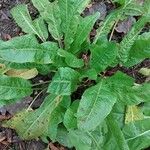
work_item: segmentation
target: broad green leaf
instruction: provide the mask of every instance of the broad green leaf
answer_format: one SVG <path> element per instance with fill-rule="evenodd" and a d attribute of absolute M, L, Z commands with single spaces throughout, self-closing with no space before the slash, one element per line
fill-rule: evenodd
<path fill-rule="evenodd" d="M 118 123 L 119 127 L 122 128 L 124 126 L 125 122 L 125 118 L 126 106 L 124 104 L 120 103 L 117 102 L 114 106 L 112 112 L 114 118 Z"/>
<path fill-rule="evenodd" d="M 144 103 L 144 105 L 142 107 L 142 111 L 145 117 L 146 116 L 150 116 L 150 102 L 146 102 L 148 103 Z"/>
<path fill-rule="evenodd" d="M 135 105 L 131 106 L 127 106 L 126 114 L 125 118 L 125 122 L 126 124 L 132 122 L 139 120 L 145 119 L 144 118 L 144 117 L 139 107 Z"/>
<path fill-rule="evenodd" d="M 84 78 L 89 78 L 91 80 L 96 80 L 97 78 L 97 73 L 95 69 L 85 69 L 84 71 L 84 69 L 80 71 L 81 76 L 80 79 L 81 80 Z"/>
<path fill-rule="evenodd" d="M 116 92 L 118 97 L 119 98 L 117 99 L 125 104 L 129 105 L 133 105 L 140 104 L 142 102 L 149 102 L 149 92 L 150 84 L 146 83 L 142 85 L 136 85 L 132 87 L 121 87 L 119 88 L 118 86 L 118 90 L 116 87 Z"/>
<path fill-rule="evenodd" d="M 39 11 L 40 12 L 44 12 L 45 10 L 50 4 L 49 0 L 31 0 L 33 4 Z"/>
<path fill-rule="evenodd" d="M 45 99 L 43 106 L 42 104 L 40 108 L 39 108 L 34 111 L 29 111 L 25 110 L 17 114 L 10 120 L 5 123 L 4 124 L 3 126 L 12 128 L 16 130 L 20 137 L 21 137 L 24 139 L 30 139 L 37 138 L 44 135 L 47 135 L 51 116 L 52 115 L 54 110 L 60 105 L 61 101 L 63 101 L 63 97 L 60 96 L 50 95 Z"/>
<path fill-rule="evenodd" d="M 106 117 L 110 112 L 112 108 L 116 101 L 116 96 L 110 90 L 108 86 L 102 81 L 101 82 L 94 86 L 86 90 L 82 96 L 82 98 L 78 108 L 77 115 L 78 127 L 86 131 L 94 130 L 99 124 L 103 122 Z"/>
<path fill-rule="evenodd" d="M 69 129 L 73 129 L 77 128 L 77 120 L 76 115 L 79 104 L 79 101 L 77 100 L 72 103 L 72 104 L 67 110 L 64 117 L 64 121 L 63 122 L 66 128 Z"/>
<path fill-rule="evenodd" d="M 149 20 L 150 19 L 149 16 L 144 16 L 140 18 L 135 24 L 132 28 L 130 32 L 125 36 L 127 37 L 124 37 L 120 44 L 120 47 L 118 57 L 121 63 L 122 62 L 124 63 L 128 61 L 131 48 L 136 40 L 139 34 L 145 25 Z"/>
<path fill-rule="evenodd" d="M 133 105 L 140 104 L 142 102 L 148 102 L 149 100 L 149 96 L 148 96 L 150 85 L 150 84 L 146 83 L 145 83 L 141 85 L 137 85 L 139 84 L 134 85 L 134 79 L 120 72 L 119 72 L 110 78 L 106 79 L 107 84 L 111 85 L 110 86 L 111 92 L 112 90 L 114 94 L 116 93 L 117 98 L 120 103 L 127 105 Z"/>
<path fill-rule="evenodd" d="M 91 132 L 87 132 L 88 136 L 90 137 L 92 142 L 91 146 L 91 150 L 94 150 L 92 149 L 97 150 L 104 149 L 102 147 L 104 140 L 104 136 L 107 132 L 107 128 L 105 120 L 101 125 L 98 126 L 95 130 Z"/>
<path fill-rule="evenodd" d="M 45 11 L 41 13 L 42 17 L 45 19 L 48 24 L 48 27 L 49 31 L 53 37 L 54 39 L 58 40 L 59 44 L 60 44 L 62 38 L 61 23 L 61 19 L 60 15 L 61 13 L 58 5 L 57 4 L 56 0 L 55 2 L 51 3 L 50 4 L 45 10 Z"/>
<path fill-rule="evenodd" d="M 93 45 L 90 49 L 91 53 L 90 60 L 90 64 L 91 68 L 94 68 L 97 72 L 101 72 L 105 70 L 115 59 L 117 55 L 117 51 L 118 49 L 116 44 L 111 42 L 105 42 L 101 41 L 101 44 L 97 44 Z"/>
<path fill-rule="evenodd" d="M 90 137 L 89 137 L 87 133 L 79 130 L 70 130 L 69 133 L 69 139 L 72 144 L 72 145 L 76 147 L 76 150 L 91 150 L 91 146 L 92 142 Z"/>
<path fill-rule="evenodd" d="M 132 122 L 128 124 L 127 123 L 123 129 L 123 132 L 130 149 L 133 150 L 139 150 L 147 148 L 149 145 L 150 147 L 150 120 L 149 118 L 147 119 L 141 120 Z"/>
<path fill-rule="evenodd" d="M 61 14 L 61 18 L 62 22 L 61 28 L 64 34 L 64 39 L 65 49 L 69 49 L 70 48 L 70 44 L 74 41 L 75 34 L 77 30 L 77 27 L 79 23 L 78 15 L 79 17 L 80 15 L 85 8 L 88 4 L 91 1 L 89 0 L 78 0 L 74 1 L 70 0 L 58 0 L 58 4 L 60 9 Z"/>
<path fill-rule="evenodd" d="M 130 150 L 126 141 L 125 140 L 124 136 L 116 120 L 114 119 L 112 114 L 111 114 L 107 117 L 106 121 L 109 129 L 108 135 L 109 134 L 111 135 L 112 133 L 112 136 L 110 140 L 111 140 L 113 139 L 116 145 L 116 149 L 119 150 Z M 105 149 L 105 144 L 104 147 Z"/>
<path fill-rule="evenodd" d="M 150 47 L 149 49 L 150 45 L 150 32 L 146 32 L 141 35 L 139 35 L 132 47 L 129 53 L 129 58 L 127 62 L 126 61 L 125 66 L 129 67 L 139 63 L 141 62 L 146 58 L 150 58 Z"/>
<path fill-rule="evenodd" d="M 79 52 L 80 48 L 83 43 L 87 38 L 88 37 L 90 32 L 92 29 L 94 25 L 94 24 L 99 17 L 101 15 L 98 13 L 93 14 L 95 15 L 88 16 L 84 18 L 81 17 L 79 21 L 80 23 L 77 29 L 77 31 L 75 35 L 74 41 L 71 46 L 70 49 L 70 50 L 72 53 L 76 53 Z"/>
<path fill-rule="evenodd" d="M 78 12 L 78 14 L 81 14 L 88 5 L 90 2 L 90 0 L 76 0 L 76 2 L 74 6 L 74 10 Z"/>
<path fill-rule="evenodd" d="M 48 92 L 51 93 L 59 95 L 71 95 L 71 94 L 75 89 L 76 91 L 78 81 L 79 79 L 79 73 L 74 70 L 70 68 L 66 67 L 65 68 L 61 67 L 62 68 L 59 68 L 52 80 L 52 81 L 49 86 L 48 88 Z"/>
<path fill-rule="evenodd" d="M 20 78 L 10 77 L 9 77 L 2 75 L 0 77 L 0 98 L 3 102 L 3 100 L 5 101 L 13 99 L 17 99 L 21 98 L 20 99 L 26 96 L 28 96 L 32 93 L 31 84 L 26 80 Z"/>
<path fill-rule="evenodd" d="M 64 39 L 65 49 L 68 49 L 69 48 L 71 43 L 72 43 L 74 39 L 74 35 L 76 32 L 78 24 L 78 18 L 76 15 L 75 17 L 77 10 L 73 10 L 75 9 L 75 4 L 80 1 L 64 0 L 58 0 L 58 4 L 61 12 L 61 18 L 62 22 L 61 29 L 63 31 L 64 35 Z"/>
<path fill-rule="evenodd" d="M 8 76 L 13 77 L 17 77 L 25 79 L 31 79 L 37 76 L 38 74 L 38 72 L 36 68 L 32 68 L 34 69 L 21 69 L 17 70 L 15 69 L 11 69 L 4 73 Z"/>
<path fill-rule="evenodd" d="M 57 44 L 53 42 L 46 42 L 42 44 L 39 44 L 36 39 L 33 35 L 27 35 L 23 36 L 14 38 L 13 39 L 6 42 L 1 42 L 0 49 L 0 55 L 1 59 L 9 62 L 22 63 L 28 63 L 26 62 L 41 64 L 48 64 L 53 63 L 57 52 L 58 48 Z"/>
<path fill-rule="evenodd" d="M 15 7 L 11 10 L 11 12 L 13 16 L 13 17 L 17 23 L 22 29 L 25 32 L 31 34 L 35 34 L 43 41 L 47 41 L 45 40 L 49 37 L 48 36 L 47 30 L 42 18 L 39 18 L 33 21 L 32 20 L 26 5 L 24 4 L 20 5 L 19 5 Z"/>
<path fill-rule="evenodd" d="M 106 79 L 107 83 L 108 84 L 116 86 L 115 87 L 130 86 L 130 87 L 134 85 L 135 79 L 127 75 L 126 74 L 119 71 L 117 72 L 115 73 L 117 74 L 112 75 L 114 76 L 109 77 Z"/>
<path fill-rule="evenodd" d="M 82 59 L 79 59 L 74 55 L 64 50 L 60 50 L 62 49 L 58 50 L 58 55 L 61 55 L 59 56 L 64 57 L 66 62 L 68 66 L 75 68 L 80 68 L 84 66 L 84 63 Z"/>
<path fill-rule="evenodd" d="M 48 37 L 48 31 L 44 21 L 42 18 L 38 18 L 34 20 L 33 23 L 33 24 L 41 37 L 43 38 L 43 42 L 44 40 L 45 42 Z M 31 35 L 31 32 L 30 33 Z"/>
<path fill-rule="evenodd" d="M 57 127 L 59 128 L 56 130 L 58 130 L 57 135 L 57 141 L 64 146 L 65 146 L 69 148 L 73 147 L 73 146 L 70 141 L 68 135 L 69 132 L 67 130 L 64 126 L 61 125 Z"/>
<path fill-rule="evenodd" d="M 56 141 L 57 137 L 57 132 L 58 126 L 62 121 L 63 123 L 64 116 L 67 109 L 70 105 L 71 101 L 70 97 L 65 96 L 60 104 L 53 112 L 50 117 L 49 122 L 48 131 L 47 135 L 52 141 Z"/>

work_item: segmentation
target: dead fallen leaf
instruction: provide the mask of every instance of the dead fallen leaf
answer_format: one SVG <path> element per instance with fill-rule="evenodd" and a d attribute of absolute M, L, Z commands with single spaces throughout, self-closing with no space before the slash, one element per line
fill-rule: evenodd
<path fill-rule="evenodd" d="M 132 26 L 135 21 L 135 18 L 134 17 L 130 17 L 124 20 L 119 22 L 116 27 L 115 30 L 119 33 L 124 33 L 125 34 L 129 32 Z"/>

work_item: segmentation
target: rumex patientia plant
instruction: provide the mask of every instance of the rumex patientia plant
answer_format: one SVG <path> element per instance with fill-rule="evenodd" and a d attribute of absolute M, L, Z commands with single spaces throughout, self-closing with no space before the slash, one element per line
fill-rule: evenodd
<path fill-rule="evenodd" d="M 113 2 L 118 3 L 120 7 L 110 13 L 102 22 L 93 41 L 90 40 L 90 33 L 100 16 L 99 11 L 89 16 L 83 17 L 81 14 L 90 2 L 90 0 L 56 0 L 53 2 L 46 0 L 32 0 L 33 5 L 39 10 L 39 16 L 33 20 L 30 15 L 26 4 L 19 5 L 12 9 L 11 13 L 16 22 L 22 29 L 25 34 L 21 36 L 15 37 L 8 41 L 0 41 L 0 102 L 1 106 L 10 104 L 20 100 L 24 97 L 33 94 L 34 86 L 30 80 L 40 74 L 47 75 L 51 74 L 52 78 L 49 83 L 42 86 L 41 93 L 46 90 L 48 95 L 44 100 L 40 107 L 34 110 L 30 108 L 19 112 L 8 121 L 3 123 L 3 127 L 9 127 L 15 129 L 21 138 L 27 140 L 37 138 L 41 138 L 46 142 L 46 137 L 49 137 L 53 142 L 57 141 L 68 148 L 74 147 L 78 150 L 117 150 L 140 150 L 149 146 L 150 117 L 150 112 L 148 108 L 150 101 L 148 94 L 150 86 L 148 82 L 141 84 L 136 84 L 133 78 L 119 71 L 112 76 L 101 75 L 101 72 L 106 72 L 108 68 L 119 64 L 128 67 L 138 64 L 146 58 L 150 58 L 150 32 L 141 33 L 142 29 L 150 21 L 150 4 L 149 0 L 145 0 L 142 5 L 135 0 L 114 0 Z M 130 30 L 125 36 L 120 43 L 113 41 L 108 36 L 118 21 L 128 17 L 129 16 L 138 16 L 138 20 L 134 24 Z M 72 94 L 77 92 L 79 87 L 83 85 L 85 79 L 91 82 L 89 86 L 85 85 L 83 93 L 79 98 L 73 98 Z M 80 56 L 85 53 L 89 56 L 85 59 Z M 143 107 L 138 106 L 143 102 Z"/>

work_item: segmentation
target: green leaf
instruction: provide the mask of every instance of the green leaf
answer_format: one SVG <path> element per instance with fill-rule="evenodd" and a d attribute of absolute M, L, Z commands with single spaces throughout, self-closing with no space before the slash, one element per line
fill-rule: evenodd
<path fill-rule="evenodd" d="M 58 41 L 60 45 L 61 40 L 63 35 L 62 36 L 61 25 L 61 19 L 60 15 L 61 13 L 56 1 L 52 3 L 51 2 L 48 6 L 45 10 L 45 11 L 41 13 L 41 14 L 44 19 L 48 23 L 48 27 L 49 31 L 53 37 L 54 39 L 58 40 Z"/>
<path fill-rule="evenodd" d="M 66 128 L 68 129 L 72 129 L 77 128 L 77 120 L 76 115 L 79 104 L 79 101 L 77 100 L 72 103 L 72 104 L 67 110 L 64 117 L 64 121 L 63 122 Z"/>
<path fill-rule="evenodd" d="M 111 131 L 113 138 L 114 136 L 115 143 L 117 144 L 118 150 L 120 149 L 121 150 L 129 150 L 129 148 L 127 142 L 126 142 L 123 134 L 118 124 L 115 119 L 114 119 L 112 114 L 110 114 L 107 118 L 107 122 L 106 120 L 110 133 Z"/>
<path fill-rule="evenodd" d="M 115 59 L 117 55 L 117 51 L 118 49 L 116 44 L 111 42 L 105 42 L 101 41 L 101 44 L 97 44 L 93 45 L 90 49 L 91 53 L 90 60 L 90 64 L 91 68 L 94 68 L 97 72 L 101 72 L 105 70 Z"/>
<path fill-rule="evenodd" d="M 142 102 L 148 102 L 149 100 L 149 95 L 148 97 L 149 89 L 150 84 L 146 83 L 145 83 L 141 85 L 137 85 L 139 84 L 134 85 L 134 80 L 130 77 L 120 72 L 118 72 L 118 73 L 111 77 L 106 80 L 108 82 L 106 83 L 110 85 L 111 92 L 112 90 L 114 93 L 115 94 L 116 93 L 117 98 L 120 103 L 127 105 L 136 105 Z"/>
<path fill-rule="evenodd" d="M 32 0 L 33 5 L 40 11 L 38 12 L 44 12 L 45 10 L 50 4 L 49 0 Z"/>
<path fill-rule="evenodd" d="M 139 150 L 147 148 L 149 145 L 150 147 L 150 142 L 149 144 L 150 138 L 150 120 L 149 118 L 147 119 L 142 120 L 131 122 L 133 123 L 126 124 L 124 128 L 123 127 L 123 132 L 125 136 L 126 140 L 128 143 L 130 149 L 133 150 Z"/>
<path fill-rule="evenodd" d="M 82 59 L 79 59 L 74 55 L 64 50 L 60 50 L 62 49 L 58 50 L 58 55 L 61 55 L 59 56 L 64 57 L 66 62 L 68 66 L 75 68 L 80 68 L 84 66 L 84 63 Z"/>
<path fill-rule="evenodd" d="M 80 49 L 80 48 L 83 43 L 87 38 L 88 37 L 90 32 L 92 29 L 94 25 L 94 24 L 99 17 L 101 15 L 98 13 L 93 14 L 95 15 L 88 16 L 84 18 L 81 17 L 79 21 L 80 23 L 77 29 L 77 31 L 75 35 L 74 41 L 71 46 L 70 51 L 73 53 L 77 53 Z"/>
<path fill-rule="evenodd" d="M 103 122 L 106 117 L 110 112 L 112 108 L 116 101 L 116 96 L 110 90 L 108 86 L 106 85 L 101 81 L 101 82 L 94 86 L 86 90 L 82 96 L 81 103 L 80 101 L 79 107 L 77 112 L 77 116 L 78 126 L 79 128 L 87 131 L 94 130 L 99 124 Z"/>
<path fill-rule="evenodd" d="M 144 34 L 138 36 L 131 49 L 129 53 L 129 58 L 127 62 L 123 64 L 125 64 L 125 66 L 129 67 L 139 63 L 143 61 L 144 59 L 149 58 L 150 58 L 150 32 L 147 32 L 143 33 Z"/>
<path fill-rule="evenodd" d="M 120 62 L 124 63 L 128 61 L 131 48 L 136 40 L 139 34 L 147 22 L 149 22 L 149 18 L 150 20 L 149 16 L 144 16 L 140 18 L 135 24 L 132 28 L 130 32 L 125 36 L 127 37 L 124 37 L 120 44 L 119 54 L 118 57 L 120 61 Z"/>
<path fill-rule="evenodd" d="M 29 96 L 32 92 L 31 85 L 27 80 L 19 78 L 11 77 L 9 77 L 1 75 L 0 78 L 0 98 L 2 101 L 6 101 L 7 103 L 7 100 L 18 99 L 20 99 L 26 96 Z"/>
<path fill-rule="evenodd" d="M 76 91 L 77 85 L 77 83 L 79 79 L 79 73 L 74 70 L 70 68 L 64 67 L 66 68 L 60 67 L 62 68 L 59 68 L 52 80 L 52 81 L 49 86 L 48 88 L 48 92 L 51 93 L 59 95 L 71 95 L 71 94 L 75 89 Z"/>
<path fill-rule="evenodd" d="M 61 29 L 63 31 L 64 35 L 64 39 L 65 49 L 69 49 L 70 48 L 70 44 L 73 42 L 75 33 L 76 33 L 77 28 L 78 24 L 78 18 L 76 15 L 75 17 L 77 10 L 73 10 L 75 9 L 75 6 L 76 2 L 80 2 L 79 1 L 63 0 L 58 0 L 58 4 L 61 12 L 61 18 L 62 22 Z"/>
<path fill-rule="evenodd" d="M 35 19 L 33 22 L 33 24 L 41 37 L 45 40 L 42 41 L 46 41 L 46 40 L 48 37 L 48 31 L 45 24 L 44 20 L 40 17 L 40 18 Z M 31 32 L 30 33 L 31 35 Z"/>
<path fill-rule="evenodd" d="M 144 103 L 144 105 L 142 107 L 142 111 L 145 117 L 146 116 L 150 116 L 150 108 L 149 110 L 150 106 L 150 102 L 146 102 L 148 103 Z"/>
<path fill-rule="evenodd" d="M 26 5 L 24 4 L 20 5 L 19 5 L 15 7 L 11 10 L 11 12 L 13 16 L 13 17 L 18 25 L 21 27 L 24 32 L 31 34 L 35 34 L 43 41 L 47 41 L 45 40 L 49 37 L 48 36 L 47 30 L 42 18 L 39 18 L 37 19 L 33 22 L 30 15 Z"/>
<path fill-rule="evenodd" d="M 60 9 L 61 15 L 62 24 L 61 27 L 63 28 L 61 28 L 64 34 L 64 39 L 65 49 L 69 49 L 70 48 L 70 44 L 74 41 L 75 34 L 77 30 L 77 27 L 79 23 L 78 15 L 79 17 L 80 15 L 85 8 L 88 4 L 91 1 L 89 0 L 78 0 L 74 1 L 68 0 L 58 0 L 58 4 Z"/>
<path fill-rule="evenodd" d="M 133 105 L 140 104 L 142 102 L 149 102 L 149 98 L 148 94 L 149 92 L 150 84 L 146 83 L 142 85 L 138 85 L 131 87 L 123 87 L 119 89 L 118 87 L 118 90 L 116 92 L 118 95 L 118 99 L 125 104 L 129 105 Z"/>
<path fill-rule="evenodd" d="M 58 126 L 57 139 L 58 142 L 63 145 L 70 148 L 73 147 L 69 139 L 68 134 L 69 133 L 65 127 L 61 125 L 62 126 Z"/>
<path fill-rule="evenodd" d="M 72 145 L 76 147 L 76 150 L 91 150 L 91 143 L 92 143 L 91 139 L 86 132 L 85 132 L 78 130 L 70 130 L 69 133 L 69 139 L 72 144 Z"/>
<path fill-rule="evenodd" d="M 96 80 L 97 78 L 97 74 L 96 70 L 92 68 L 93 69 L 84 69 L 80 71 L 81 77 L 80 78 L 81 82 L 83 78 L 89 78 L 91 80 Z"/>
<path fill-rule="evenodd" d="M 49 122 L 48 131 L 47 136 L 50 137 L 51 140 L 54 141 L 57 139 L 58 126 L 62 121 L 63 123 L 64 116 L 67 109 L 70 105 L 71 101 L 70 97 L 66 96 L 65 96 L 60 104 L 53 112 L 50 117 Z"/>
<path fill-rule="evenodd" d="M 43 105 L 39 108 L 34 111 L 29 111 L 25 110 L 15 115 L 12 119 L 5 123 L 4 124 L 3 126 L 12 128 L 16 130 L 20 137 L 21 137 L 24 139 L 30 139 L 37 138 L 44 135 L 47 135 L 51 116 L 52 115 L 54 110 L 58 107 L 63 99 L 63 97 L 53 95 L 49 95 L 45 100 Z"/>
<path fill-rule="evenodd" d="M 57 52 L 58 48 L 57 44 L 52 42 L 46 42 L 42 44 L 39 44 L 36 39 L 33 35 L 24 35 L 26 36 L 16 37 L 6 42 L 1 42 L 0 49 L 0 55 L 1 59 L 9 62 L 22 63 L 28 63 L 26 62 L 41 64 L 46 64 L 53 63 Z"/>

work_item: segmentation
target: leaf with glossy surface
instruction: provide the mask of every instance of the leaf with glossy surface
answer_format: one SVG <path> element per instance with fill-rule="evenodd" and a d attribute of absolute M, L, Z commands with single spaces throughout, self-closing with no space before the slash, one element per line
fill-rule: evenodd
<path fill-rule="evenodd" d="M 51 93 L 59 95 L 71 95 L 72 92 L 77 88 L 77 84 L 79 79 L 79 75 L 80 77 L 79 73 L 74 70 L 70 68 L 64 67 L 66 68 L 60 67 L 62 68 L 59 68 L 52 80 L 52 81 L 49 86 L 48 88 L 48 92 Z"/>
<path fill-rule="evenodd" d="M 101 82 L 94 86 L 86 90 L 82 96 L 81 103 L 80 101 L 79 107 L 77 112 L 77 116 L 78 126 L 79 128 L 87 131 L 94 130 L 99 124 L 103 122 L 106 117 L 110 112 L 117 99 L 116 98 L 116 97 L 105 84 L 101 80 Z"/>

